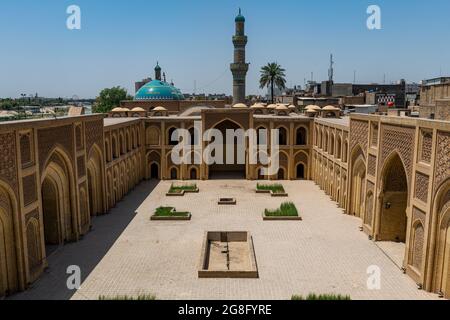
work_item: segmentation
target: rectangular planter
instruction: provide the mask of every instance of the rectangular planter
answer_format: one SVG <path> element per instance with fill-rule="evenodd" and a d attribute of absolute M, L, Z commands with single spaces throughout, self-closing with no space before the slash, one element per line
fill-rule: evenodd
<path fill-rule="evenodd" d="M 151 220 L 154 221 L 187 221 L 191 220 L 192 215 L 190 214 L 187 216 L 154 216 L 156 215 L 151 216 Z"/>
<path fill-rule="evenodd" d="M 288 193 L 275 193 L 271 190 L 256 190 L 256 193 L 259 194 L 271 194 L 272 197 L 287 197 L 289 196 Z"/>
<path fill-rule="evenodd" d="M 263 215 L 263 220 L 266 221 L 301 221 L 303 220 L 301 216 L 296 216 L 298 217 L 292 216 L 266 216 L 264 212 Z"/>
<path fill-rule="evenodd" d="M 182 190 L 181 192 L 177 193 L 169 193 L 171 192 L 166 193 L 166 196 L 171 197 L 181 197 L 185 196 L 186 193 L 199 193 L 199 188 L 198 188 L 194 190 Z"/>
<path fill-rule="evenodd" d="M 218 205 L 235 205 L 237 204 L 237 200 L 234 198 L 221 198 L 220 200 L 219 198 Z"/>

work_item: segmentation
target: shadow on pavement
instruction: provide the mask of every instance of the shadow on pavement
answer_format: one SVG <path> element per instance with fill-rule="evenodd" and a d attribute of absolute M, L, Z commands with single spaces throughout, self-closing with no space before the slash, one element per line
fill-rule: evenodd
<path fill-rule="evenodd" d="M 133 190 L 106 215 L 95 217 L 92 218 L 92 230 L 87 234 L 80 241 L 62 246 L 48 257 L 48 261 L 49 267 L 43 275 L 24 292 L 16 294 L 8 298 L 11 300 L 69 300 L 76 291 L 68 289 L 66 284 L 68 276 L 66 272 L 68 266 L 73 265 L 79 266 L 81 270 L 82 282 L 83 283 L 113 245 L 135 216 L 137 210 L 154 189 L 158 185 L 159 181 L 151 180 L 153 181 L 145 181 L 140 184 Z"/>

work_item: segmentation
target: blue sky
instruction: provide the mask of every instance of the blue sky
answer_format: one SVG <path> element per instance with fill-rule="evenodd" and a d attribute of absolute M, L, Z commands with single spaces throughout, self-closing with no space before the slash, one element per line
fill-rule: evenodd
<path fill-rule="evenodd" d="M 17 97 L 21 93 L 68 97 L 75 95 L 82 97 L 95 97 L 102 88 L 120 85 L 134 93 L 134 81 L 152 75 L 157 59 L 169 78 L 184 92 L 192 92 L 196 81 L 198 92 L 231 94 L 231 80 L 229 65 L 233 58 L 231 37 L 234 32 L 234 18 L 240 6 L 247 20 L 246 32 L 249 37 L 247 59 L 251 64 L 248 76 L 247 93 L 258 94 L 264 92 L 258 88 L 259 68 L 268 62 L 276 61 L 286 68 L 288 85 L 301 84 L 313 74 L 316 81 L 327 78 L 329 54 L 335 55 L 335 80 L 341 82 L 353 82 L 353 70 L 357 70 L 357 82 L 382 82 L 384 73 L 388 82 L 404 78 L 411 82 L 441 75 L 450 75 L 450 1 L 446 0 L 345 0 L 323 0 L 319 1 L 289 0 L 270 1 L 266 0 L 174 0 L 170 1 L 128 0 L 0 0 L 0 97 Z M 80 5 L 82 14 L 82 30 L 70 32 L 66 27 L 66 8 L 72 4 Z M 366 27 L 366 10 L 369 4 L 378 4 L 382 11 L 382 30 L 369 31 Z"/>

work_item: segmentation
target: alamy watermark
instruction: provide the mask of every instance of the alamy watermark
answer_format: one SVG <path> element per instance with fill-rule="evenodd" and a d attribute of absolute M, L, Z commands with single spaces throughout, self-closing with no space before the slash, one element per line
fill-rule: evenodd
<path fill-rule="evenodd" d="M 66 282 L 66 285 L 69 290 L 79 290 L 81 287 L 81 269 L 79 266 L 75 265 L 71 265 L 70 267 L 69 265 L 66 271 L 66 274 L 69 275 Z"/>
<path fill-rule="evenodd" d="M 66 24 L 67 29 L 72 30 L 80 30 L 81 28 L 81 10 L 79 6 L 75 5 L 70 5 L 69 7 L 68 5 L 66 12 L 69 16 L 67 17 Z"/>
<path fill-rule="evenodd" d="M 369 16 L 366 23 L 368 29 L 371 30 L 381 30 L 382 27 L 381 22 L 381 10 L 380 6 L 376 5 L 370 5 L 367 9 L 367 13 Z"/>
<path fill-rule="evenodd" d="M 263 166 L 261 174 L 269 176 L 277 174 L 279 169 L 279 152 L 280 130 L 276 129 L 269 130 L 265 129 L 256 130 L 252 129 L 245 130 L 241 129 L 228 129 L 224 132 L 217 129 L 209 129 L 202 133 L 202 122 L 196 121 L 194 125 L 194 131 L 193 136 L 190 131 L 185 129 L 176 129 L 171 133 L 170 140 L 178 143 L 172 148 L 171 159 L 174 165 L 192 164 L 221 165 L 244 165 L 246 164 Z"/>
<path fill-rule="evenodd" d="M 381 290 L 381 270 L 380 266 L 372 265 L 367 268 L 368 279 L 367 280 L 367 289 L 370 290 Z"/>

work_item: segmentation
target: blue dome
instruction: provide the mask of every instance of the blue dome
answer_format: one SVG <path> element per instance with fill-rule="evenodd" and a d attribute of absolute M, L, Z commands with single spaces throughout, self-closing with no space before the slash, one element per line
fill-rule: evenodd
<path fill-rule="evenodd" d="M 158 80 L 152 80 L 139 89 L 135 96 L 135 100 L 184 100 L 184 97 L 180 90 L 176 88 L 168 83 Z"/>
<path fill-rule="evenodd" d="M 239 9 L 239 13 L 237 16 L 236 15 L 235 22 L 245 22 L 245 18 L 241 13 L 241 9 Z"/>

